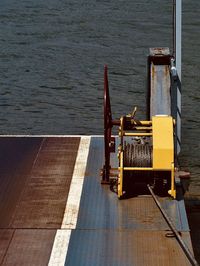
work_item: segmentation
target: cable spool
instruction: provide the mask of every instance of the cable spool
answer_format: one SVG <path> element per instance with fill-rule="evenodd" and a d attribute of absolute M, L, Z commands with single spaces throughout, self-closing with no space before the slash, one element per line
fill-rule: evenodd
<path fill-rule="evenodd" d="M 133 144 L 125 143 L 124 152 L 124 166 L 129 167 L 152 167 L 152 145 L 146 144 Z"/>
<path fill-rule="evenodd" d="M 125 142 L 124 147 L 124 167 L 152 167 L 152 145 L 151 145 L 147 143 L 144 144 L 128 143 Z M 124 177 L 123 175 L 124 180 L 123 184 L 124 184 L 123 190 L 127 192 L 127 193 L 130 191 L 134 191 L 134 188 L 136 188 L 136 185 L 146 184 L 151 183 L 149 184 L 153 184 L 154 177 L 152 171 L 138 171 L 132 170 L 134 171 L 124 171 Z M 137 190 L 138 192 L 138 188 L 137 186 Z"/>
<path fill-rule="evenodd" d="M 165 194 L 169 190 L 170 186 L 170 172 L 156 171 L 152 171 L 134 170 L 132 171 L 124 171 L 123 178 L 124 179 L 123 186 L 123 190 L 127 193 L 131 192 L 136 191 L 137 194 L 140 194 L 140 186 L 142 191 L 144 191 L 144 187 L 146 187 L 146 184 L 150 184 L 154 187 L 155 191 L 159 194 Z M 153 146 L 148 143 L 143 144 L 129 143 L 124 142 L 124 167 L 152 167 L 153 155 Z"/>

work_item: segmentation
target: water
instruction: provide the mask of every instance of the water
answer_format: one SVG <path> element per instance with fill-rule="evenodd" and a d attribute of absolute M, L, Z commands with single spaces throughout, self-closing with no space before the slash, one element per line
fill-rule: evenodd
<path fill-rule="evenodd" d="M 108 63 L 110 76 L 110 84 L 113 112 L 113 117 L 117 118 L 121 115 L 130 112 L 137 104 L 139 118 L 145 118 L 146 59 L 149 47 L 162 46 L 172 47 L 172 35 L 171 0 L 142 0 L 138 1 L 126 0 L 115 1 L 95 0 L 1 0 L 0 6 L 0 134 L 102 134 L 103 130 L 102 109 L 103 89 L 103 65 Z M 199 176 L 200 172 L 199 154 L 200 144 L 199 130 L 200 114 L 199 102 L 200 96 L 199 88 L 200 80 L 199 70 L 200 56 L 199 44 L 200 40 L 199 30 L 200 22 L 199 12 L 200 8 L 200 2 L 192 0 L 183 0 L 183 104 L 182 117 L 183 127 L 182 164 L 192 172 L 191 188 L 194 195 L 199 195 L 200 180 Z"/>

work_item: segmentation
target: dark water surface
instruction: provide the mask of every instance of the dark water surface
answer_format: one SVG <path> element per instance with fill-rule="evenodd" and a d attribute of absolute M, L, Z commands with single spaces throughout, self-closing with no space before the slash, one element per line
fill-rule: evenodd
<path fill-rule="evenodd" d="M 138 1 L 126 0 L 115 1 L 93 0 L 0 0 L 0 134 L 103 134 L 102 112 L 103 80 L 103 64 L 108 64 L 110 72 L 110 83 L 113 111 L 113 116 L 117 118 L 121 115 L 131 111 L 134 105 L 138 105 L 139 118 L 144 118 L 145 107 L 146 61 L 149 47 L 162 46 L 172 47 L 172 0 L 142 0 Z M 199 189 L 200 185 L 200 164 L 199 160 L 200 138 L 199 134 L 200 110 L 199 104 L 200 96 L 199 88 L 200 80 L 199 70 L 200 56 L 200 36 L 199 32 L 200 22 L 200 1 L 183 0 L 183 108 L 182 112 L 183 131 L 182 162 L 192 173 L 192 190 L 195 195 L 200 195 Z"/>

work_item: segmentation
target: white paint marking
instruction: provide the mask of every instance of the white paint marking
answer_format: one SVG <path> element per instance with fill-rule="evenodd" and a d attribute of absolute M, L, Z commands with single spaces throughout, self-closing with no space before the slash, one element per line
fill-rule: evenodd
<path fill-rule="evenodd" d="M 87 163 L 89 151 L 91 137 L 87 136 L 81 137 L 75 165 L 67 201 L 65 210 L 62 223 L 60 230 L 57 230 L 49 262 L 48 266 L 61 266 L 65 265 L 65 260 L 67 255 L 70 238 L 72 229 L 75 229 L 76 227 L 78 217 L 80 201 L 81 197 L 83 184 Z"/>
<path fill-rule="evenodd" d="M 76 227 L 78 216 L 80 202 L 82 191 L 83 184 L 86 168 L 89 151 L 90 143 L 90 137 L 82 137 L 80 141 L 80 143 L 76 161 L 73 174 L 69 193 L 65 211 L 61 228 L 64 229 L 75 229 Z"/>
<path fill-rule="evenodd" d="M 7 137 L 5 138 L 9 137 L 24 138 L 32 138 L 45 137 L 50 138 L 53 137 L 51 138 L 55 137 L 62 138 L 79 137 L 83 137 L 87 135 L 22 135 L 24 134 L 20 135 L 8 135 L 4 134 L 6 135 L 0 135 L 0 138 Z M 90 135 L 90 137 L 104 137 L 104 135 Z"/>
<path fill-rule="evenodd" d="M 63 266 L 65 263 L 65 261 L 68 249 L 69 242 L 71 234 L 71 230 L 57 230 L 51 254 L 50 259 L 48 265 L 51 266 Z"/>

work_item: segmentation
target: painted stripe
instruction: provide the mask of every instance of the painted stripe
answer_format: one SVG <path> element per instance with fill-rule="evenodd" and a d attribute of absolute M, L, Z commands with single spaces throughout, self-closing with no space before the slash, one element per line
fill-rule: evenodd
<path fill-rule="evenodd" d="M 60 266 L 64 265 L 67 253 L 69 242 L 71 234 L 71 230 L 57 230 L 51 254 L 50 259 L 48 265 L 51 266 Z"/>
<path fill-rule="evenodd" d="M 80 141 L 80 143 L 76 161 L 73 174 L 70 188 L 67 202 L 65 210 L 62 224 L 61 228 L 64 229 L 75 229 L 77 223 L 79 208 L 82 191 L 83 184 L 86 168 L 89 151 L 91 137 L 82 137 Z"/>
<path fill-rule="evenodd" d="M 20 135 L 8 135 L 4 134 L 6 135 L 0 135 L 0 138 L 7 137 L 5 138 L 9 137 L 24 138 L 32 138 L 36 137 L 34 138 L 41 137 L 52 137 L 63 138 L 70 137 L 68 138 L 73 137 L 84 137 L 84 135 L 22 135 L 24 134 Z M 104 137 L 104 135 L 90 135 L 90 137 Z M 117 134 L 116 136 L 118 136 Z"/>
<path fill-rule="evenodd" d="M 49 262 L 48 266 L 61 266 L 65 265 L 65 261 L 67 254 L 71 233 L 72 229 L 75 229 L 76 227 L 78 217 L 80 201 L 81 197 L 84 179 L 87 163 L 89 152 L 90 143 L 91 137 L 87 136 L 81 137 L 79 147 L 75 164 L 69 192 L 65 210 L 62 223 L 60 230 L 57 230 Z"/>

